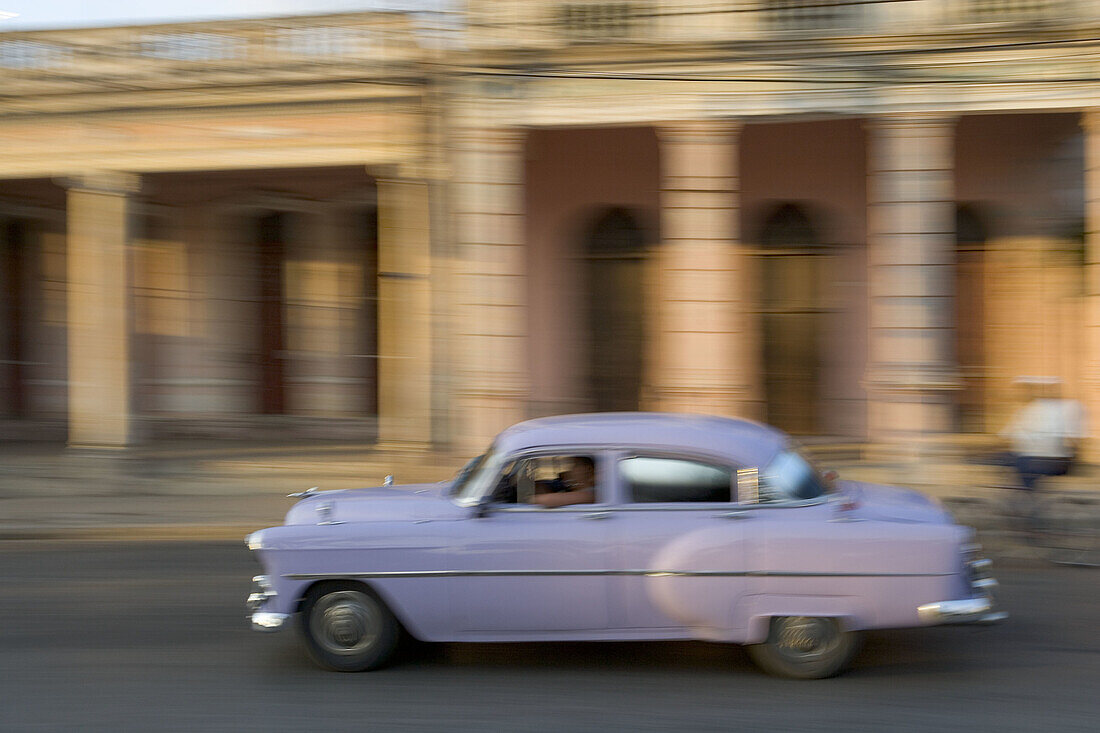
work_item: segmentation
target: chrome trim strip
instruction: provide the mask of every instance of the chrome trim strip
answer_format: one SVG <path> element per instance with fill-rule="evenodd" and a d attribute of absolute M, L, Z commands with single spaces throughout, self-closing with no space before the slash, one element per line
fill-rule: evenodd
<path fill-rule="evenodd" d="M 656 512 L 683 511 L 712 512 L 727 508 L 742 511 L 749 511 L 814 506 L 827 503 L 828 499 L 820 497 L 814 499 L 768 503 L 710 502 L 659 502 L 617 505 L 603 504 L 579 504 L 553 508 L 512 504 L 498 504 L 490 505 L 491 513 L 526 513 L 547 514 L 586 513 L 597 511 L 616 513 L 621 512 Z"/>
<path fill-rule="evenodd" d="M 989 573 L 992 568 L 992 561 L 988 559 L 973 560 L 969 564 L 971 572 L 977 577 L 984 577 Z"/>
<path fill-rule="evenodd" d="M 654 502 L 615 506 L 611 511 L 664 511 L 712 510 L 727 507 L 743 511 L 753 511 L 773 509 L 796 508 L 826 504 L 830 500 L 825 496 L 810 499 L 775 502 L 760 502 L 756 503 L 736 502 L 689 502 L 675 503 L 671 502 L 663 503 Z"/>
<path fill-rule="evenodd" d="M 464 570 L 414 571 L 376 571 L 337 573 L 286 573 L 282 577 L 293 580 L 312 580 L 350 578 L 382 579 L 387 578 L 500 577 L 591 576 L 695 577 L 775 577 L 830 578 L 931 577 L 943 577 L 955 575 L 951 572 L 937 573 L 870 573 L 848 572 L 796 572 L 752 570 L 748 571 L 687 571 L 630 569 L 622 570 L 601 569 L 597 570 Z"/>
<path fill-rule="evenodd" d="M 595 511 L 611 511 L 609 504 L 585 503 L 553 508 L 549 508 L 536 505 L 514 504 L 490 504 L 490 513 L 519 513 L 552 514 L 591 513 Z"/>
<path fill-rule="evenodd" d="M 972 588 L 984 592 L 988 594 L 999 585 L 996 579 L 989 577 L 974 579 L 971 584 Z"/>
<path fill-rule="evenodd" d="M 317 494 L 319 491 L 319 486 L 313 486 L 304 491 L 291 493 L 287 495 L 287 498 L 292 498 L 305 499 Z"/>
<path fill-rule="evenodd" d="M 252 583 L 252 591 L 246 601 L 246 609 L 250 612 L 257 612 L 266 603 L 272 598 L 277 597 L 277 593 L 274 589 L 270 581 L 270 577 L 266 575 L 253 576 Z"/>

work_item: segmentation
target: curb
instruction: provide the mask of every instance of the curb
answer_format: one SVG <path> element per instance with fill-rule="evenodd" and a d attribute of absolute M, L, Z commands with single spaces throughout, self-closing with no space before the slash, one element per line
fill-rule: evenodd
<path fill-rule="evenodd" d="M 264 522 L 247 525 L 132 525 L 99 527 L 0 529 L 0 541 L 78 541 L 82 542 L 173 541 L 237 541 L 243 543 L 248 534 L 269 525 Z"/>

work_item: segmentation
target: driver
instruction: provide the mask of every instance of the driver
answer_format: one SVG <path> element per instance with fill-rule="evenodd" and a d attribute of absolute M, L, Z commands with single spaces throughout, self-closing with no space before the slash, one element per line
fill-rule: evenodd
<path fill-rule="evenodd" d="M 561 488 L 532 495 L 529 501 L 540 506 L 551 508 L 584 503 L 595 503 L 595 472 L 594 465 L 591 459 L 586 457 L 575 458 L 572 466 L 563 473 L 560 483 Z"/>

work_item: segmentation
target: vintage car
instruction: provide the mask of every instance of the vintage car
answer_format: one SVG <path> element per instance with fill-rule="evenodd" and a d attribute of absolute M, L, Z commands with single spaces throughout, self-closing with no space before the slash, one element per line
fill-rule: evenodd
<path fill-rule="evenodd" d="M 297 614 L 309 653 L 324 667 L 345 672 L 377 668 L 391 659 L 403 633 L 424 641 L 655 640 L 696 639 L 745 644 L 756 663 L 770 673 L 801 679 L 834 675 L 849 664 L 862 630 L 950 623 L 989 623 L 1006 617 L 994 607 L 988 561 L 980 558 L 971 529 L 957 525 L 938 503 L 914 491 L 840 480 L 818 472 L 784 433 L 759 423 L 718 417 L 640 413 L 606 413 L 535 419 L 509 428 L 452 480 L 438 484 L 302 493 L 281 526 L 255 531 L 246 541 L 266 571 L 255 579 L 248 605 L 254 630 L 281 630 Z"/>

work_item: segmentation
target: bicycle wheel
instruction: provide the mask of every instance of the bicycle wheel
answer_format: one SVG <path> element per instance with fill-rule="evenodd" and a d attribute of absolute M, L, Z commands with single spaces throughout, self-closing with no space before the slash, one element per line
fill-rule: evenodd
<path fill-rule="evenodd" d="M 1079 567 L 1100 567 L 1100 527 L 1098 521 L 1098 501 L 1091 497 L 1067 497 L 1054 502 L 1044 512 L 1042 524 L 1038 536 L 1045 558 L 1056 565 Z"/>

